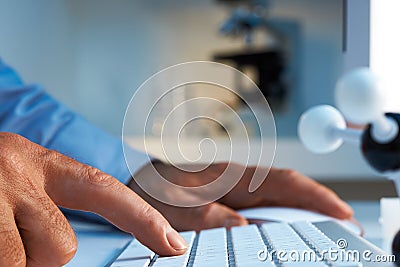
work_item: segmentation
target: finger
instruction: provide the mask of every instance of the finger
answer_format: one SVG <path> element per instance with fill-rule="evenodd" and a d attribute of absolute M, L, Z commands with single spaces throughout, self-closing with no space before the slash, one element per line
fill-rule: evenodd
<path fill-rule="evenodd" d="M 185 252 L 187 245 L 183 238 L 171 227 L 164 217 L 131 190 L 114 178 L 94 168 L 75 161 L 58 153 L 50 153 L 47 168 L 48 183 L 46 185 L 46 190 L 56 204 L 67 208 L 83 210 L 94 212 L 104 217 L 121 229 L 125 231 L 133 234 L 136 238 L 155 252 L 161 255 L 179 255 Z"/>
<path fill-rule="evenodd" d="M 14 215 L 12 209 L 6 205 L 0 205 L 0 243 L 0 266 L 10 266 L 25 267 L 26 265 L 25 250 L 18 229 L 14 220 Z"/>
<path fill-rule="evenodd" d="M 337 194 L 327 187 L 320 184 L 316 184 L 318 185 L 313 189 L 311 189 L 310 196 L 309 200 L 304 203 L 312 202 L 312 198 L 316 199 L 320 199 L 322 201 L 316 201 L 316 203 L 314 199 L 313 205 L 310 205 L 310 208 L 318 211 L 325 214 L 335 217 L 339 219 L 347 219 L 352 217 L 354 213 L 351 207 L 345 202 L 339 198 Z"/>
<path fill-rule="evenodd" d="M 198 207 L 178 207 L 166 204 L 163 203 L 151 197 L 139 187 L 133 178 L 129 185 L 132 188 L 154 207 L 164 215 L 174 228 L 183 231 L 194 230 L 199 231 L 205 229 L 219 227 L 225 227 L 229 228 L 233 226 L 245 225 L 248 223 L 246 219 L 235 211 L 222 204 L 213 203 Z"/>
<path fill-rule="evenodd" d="M 205 211 L 203 211 L 203 216 L 201 219 L 202 224 L 204 229 L 208 228 L 223 227 L 230 228 L 236 226 L 247 225 L 248 223 L 246 219 L 238 213 L 232 209 L 222 204 L 218 203 L 212 203 L 205 206 Z"/>
<path fill-rule="evenodd" d="M 19 203 L 16 208 L 15 216 L 20 233 L 24 242 L 27 259 L 27 266 L 62 266 L 71 260 L 75 254 L 77 249 L 77 241 L 73 230 L 64 216 L 58 208 L 46 194 L 43 190 L 39 197 L 35 196 L 25 203 Z"/>
<path fill-rule="evenodd" d="M 222 204 L 216 203 L 212 203 L 204 206 L 191 208 L 181 208 L 168 205 L 159 202 L 155 204 L 156 208 L 161 211 L 171 224 L 177 229 L 182 231 L 191 230 L 199 231 L 205 229 L 220 227 L 224 227 L 229 228 L 233 226 L 247 225 L 248 223 L 246 219 L 235 211 Z"/>
<path fill-rule="evenodd" d="M 349 218 L 353 215 L 353 211 L 350 206 L 338 197 L 336 193 L 326 187 L 307 177 L 301 174 L 291 170 L 279 170 L 273 169 L 270 173 L 264 186 L 264 194 L 272 194 L 276 198 L 275 202 L 281 205 L 292 206 L 315 210 L 328 215 L 341 219 Z"/>

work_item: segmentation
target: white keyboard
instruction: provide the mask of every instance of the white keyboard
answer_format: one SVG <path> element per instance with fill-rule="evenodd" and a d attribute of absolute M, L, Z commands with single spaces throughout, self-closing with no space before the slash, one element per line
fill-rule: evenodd
<path fill-rule="evenodd" d="M 125 248 L 113 262 L 107 265 L 113 267 L 147 267 L 151 266 L 176 267 L 186 266 L 191 267 L 256 267 L 260 266 L 305 267 L 335 266 L 346 267 L 371 266 L 395 266 L 391 263 L 379 264 L 375 262 L 369 262 L 362 258 L 355 257 L 350 250 L 356 250 L 361 252 L 368 250 L 372 252 L 371 258 L 377 255 L 385 255 L 383 251 L 345 229 L 335 222 L 329 221 L 320 223 L 298 222 L 292 224 L 282 223 L 267 223 L 260 226 L 253 225 L 234 227 L 230 230 L 219 228 L 204 230 L 197 234 L 193 231 L 180 233 L 189 245 L 185 254 L 171 257 L 160 257 L 134 239 Z M 337 251 L 341 253 L 348 251 L 348 256 L 336 259 L 328 255 L 327 251 Z"/>

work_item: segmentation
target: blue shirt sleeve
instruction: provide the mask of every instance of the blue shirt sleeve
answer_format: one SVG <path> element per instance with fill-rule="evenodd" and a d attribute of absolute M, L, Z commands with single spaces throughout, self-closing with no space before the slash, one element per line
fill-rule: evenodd
<path fill-rule="evenodd" d="M 81 162 L 95 167 L 115 177 L 125 184 L 129 181 L 131 175 L 125 161 L 121 140 L 110 135 L 96 127 L 45 92 L 41 86 L 35 84 L 31 85 L 26 85 L 14 70 L 3 63 L 0 58 L 0 131 L 17 133 L 44 147 L 58 151 Z M 146 154 L 133 150 L 127 150 L 125 145 L 125 152 L 131 154 L 129 158 L 135 160 L 135 165 L 136 169 L 130 171 L 135 172 L 144 165 L 149 162 L 149 158 Z"/>

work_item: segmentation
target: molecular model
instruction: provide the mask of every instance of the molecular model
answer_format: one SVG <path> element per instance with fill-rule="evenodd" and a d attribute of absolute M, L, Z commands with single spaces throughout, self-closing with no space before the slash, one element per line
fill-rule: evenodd
<path fill-rule="evenodd" d="M 377 77 L 367 68 L 360 68 L 352 71 L 341 77 L 337 83 L 335 90 L 336 101 L 338 109 L 328 105 L 315 106 L 303 113 L 299 121 L 298 128 L 298 132 L 300 139 L 306 148 L 315 153 L 328 153 L 333 151 L 340 147 L 343 142 L 350 142 L 359 145 L 363 156 L 372 168 L 394 181 L 398 194 L 400 190 L 400 114 L 394 113 L 384 113 L 383 108 L 385 101 L 385 95 L 384 91 L 379 84 Z M 351 129 L 346 126 L 346 122 L 344 118 L 353 123 L 367 126 L 362 129 Z"/>

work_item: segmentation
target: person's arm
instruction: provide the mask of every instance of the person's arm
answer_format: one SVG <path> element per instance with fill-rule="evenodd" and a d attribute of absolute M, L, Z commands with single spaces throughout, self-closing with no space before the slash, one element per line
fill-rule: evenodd
<path fill-rule="evenodd" d="M 97 168 L 115 177 L 125 184 L 129 181 L 131 175 L 126 164 L 122 148 L 122 144 L 120 139 L 114 137 L 93 125 L 76 113 L 46 93 L 40 85 L 26 85 L 14 70 L 5 64 L 0 59 L 0 131 L 17 133 L 40 145 L 57 151 L 81 162 Z M 125 152 L 133 154 L 129 157 L 134 159 L 137 170 L 149 162 L 149 157 L 142 153 L 132 150 Z"/>
<path fill-rule="evenodd" d="M 55 150 L 80 162 L 94 167 L 116 178 L 124 184 L 129 182 L 131 175 L 126 164 L 121 140 L 108 134 L 90 123 L 82 117 L 52 97 L 39 85 L 26 85 L 15 71 L 0 60 L 0 131 L 19 134 L 34 142 L 47 148 Z M 125 148 L 125 153 L 130 153 L 129 159 L 133 159 L 138 170 L 149 162 L 149 158 L 146 154 Z M 137 171 L 133 169 L 133 173 Z"/>

